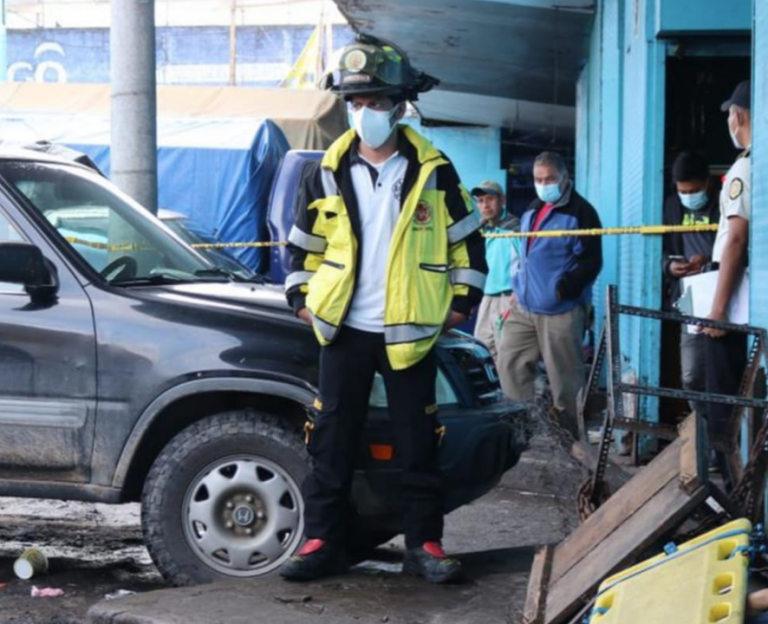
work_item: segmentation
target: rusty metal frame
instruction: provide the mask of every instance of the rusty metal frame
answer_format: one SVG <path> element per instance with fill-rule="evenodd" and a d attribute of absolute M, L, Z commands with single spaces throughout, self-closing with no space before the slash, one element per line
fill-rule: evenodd
<path fill-rule="evenodd" d="M 712 441 L 715 447 L 726 452 L 735 483 L 743 481 L 744 473 L 739 449 L 742 417 L 745 409 L 752 409 L 763 415 L 763 423 L 768 413 L 768 400 L 754 399 L 754 387 L 760 363 L 765 360 L 768 335 L 763 328 L 682 315 L 678 313 L 654 310 L 619 304 L 616 286 L 608 285 L 606 293 L 606 316 L 585 390 L 580 396 L 579 415 L 582 421 L 588 403 L 597 391 L 598 381 L 607 360 L 608 364 L 606 372 L 607 405 L 597 459 L 590 485 L 585 491 L 591 507 L 596 508 L 605 497 L 605 474 L 613 431 L 616 426 L 629 431 L 665 438 L 675 436 L 671 428 L 639 419 L 636 421 L 624 418 L 623 395 L 630 394 L 729 404 L 733 406 L 726 440 Z M 621 357 L 619 319 L 621 314 L 712 328 L 747 334 L 753 338 L 738 395 L 734 396 L 624 383 L 621 379 Z M 768 472 L 768 444 L 764 441 L 768 434 L 767 426 L 762 426 L 750 459 L 750 465 L 754 464 L 752 478 L 757 477 L 762 485 Z M 754 484 L 746 498 L 754 502 Z"/>

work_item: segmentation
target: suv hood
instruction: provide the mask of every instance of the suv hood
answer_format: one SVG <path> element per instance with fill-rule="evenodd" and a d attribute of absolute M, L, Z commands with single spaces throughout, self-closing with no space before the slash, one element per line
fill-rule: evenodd
<path fill-rule="evenodd" d="M 158 287 L 166 292 L 198 298 L 219 300 L 233 303 L 265 307 L 290 313 L 291 310 L 287 302 L 281 285 L 266 285 L 238 282 L 202 282 L 198 283 L 187 283 L 175 285 L 166 285 Z"/>

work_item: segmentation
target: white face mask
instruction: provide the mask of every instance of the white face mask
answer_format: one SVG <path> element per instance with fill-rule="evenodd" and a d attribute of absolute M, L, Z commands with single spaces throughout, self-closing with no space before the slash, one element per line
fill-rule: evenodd
<path fill-rule="evenodd" d="M 682 205 L 687 209 L 696 211 L 705 206 L 708 201 L 708 197 L 706 191 L 700 191 L 698 192 L 685 194 L 683 193 L 678 193 Z"/>
<path fill-rule="evenodd" d="M 373 149 L 377 149 L 383 145 L 391 135 L 394 129 L 394 124 L 392 120 L 398 109 L 397 105 L 391 111 L 376 111 L 364 106 L 359 109 L 352 112 L 352 116 L 353 126 L 361 140 L 364 143 Z"/>
<path fill-rule="evenodd" d="M 536 192 L 541 201 L 552 204 L 556 202 L 562 197 L 563 193 L 560 187 L 560 182 L 556 183 L 550 184 L 540 184 L 536 183 L 534 184 Z"/>
<path fill-rule="evenodd" d="M 732 129 L 731 124 L 731 118 L 736 118 L 736 115 L 730 115 L 728 119 L 728 127 L 730 136 L 733 143 L 736 149 L 744 149 L 745 146 L 741 144 L 741 143 L 737 138 L 736 134 L 738 130 L 738 126 L 736 129 Z"/>

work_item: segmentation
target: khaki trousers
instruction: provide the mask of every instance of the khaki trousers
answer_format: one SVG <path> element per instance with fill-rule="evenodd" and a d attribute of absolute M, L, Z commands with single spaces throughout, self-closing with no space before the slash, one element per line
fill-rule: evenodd
<path fill-rule="evenodd" d="M 498 363 L 498 349 L 500 333 L 498 323 L 501 316 L 509 307 L 510 295 L 494 295 L 496 296 L 485 295 L 482 300 L 478 310 L 476 323 L 474 332 L 474 336 L 488 347 L 494 360 Z"/>
<path fill-rule="evenodd" d="M 516 303 L 503 326 L 499 345 L 498 368 L 503 392 L 513 399 L 525 401 L 534 399 L 534 385 L 539 359 L 544 360 L 555 407 L 562 416 L 561 423 L 577 435 L 576 415 L 577 393 L 585 385 L 586 379 L 582 344 L 587 320 L 587 306 L 581 305 L 566 313 L 554 315 L 531 314 Z"/>

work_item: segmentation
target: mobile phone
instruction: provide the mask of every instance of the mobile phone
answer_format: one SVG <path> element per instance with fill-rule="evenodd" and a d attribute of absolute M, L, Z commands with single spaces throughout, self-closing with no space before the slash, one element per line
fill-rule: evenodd
<path fill-rule="evenodd" d="M 685 262 L 687 261 L 687 257 L 683 255 L 671 255 L 667 258 L 671 261 L 678 261 Z"/>

